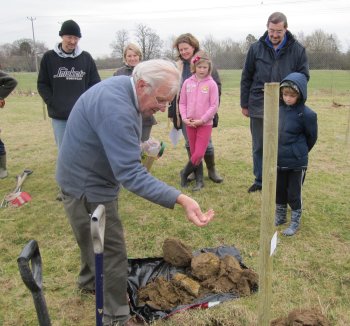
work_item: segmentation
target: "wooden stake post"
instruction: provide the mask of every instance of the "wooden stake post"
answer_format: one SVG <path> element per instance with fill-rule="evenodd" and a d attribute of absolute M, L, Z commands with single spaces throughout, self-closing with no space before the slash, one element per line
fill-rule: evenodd
<path fill-rule="evenodd" d="M 272 271 L 271 240 L 275 232 L 274 221 L 275 209 L 276 187 L 276 175 L 278 144 L 278 124 L 279 102 L 279 83 L 265 83 L 264 88 L 264 114 L 263 137 L 263 158 L 262 191 L 262 202 L 261 217 L 260 240 L 259 269 L 259 296 L 258 319 L 258 326 L 266 326 L 270 325 L 270 312 L 272 288 Z"/>
<path fill-rule="evenodd" d="M 348 144 L 350 143 L 350 109 L 349 107 L 348 122 L 346 133 L 346 137 L 345 141 L 347 145 Z"/>

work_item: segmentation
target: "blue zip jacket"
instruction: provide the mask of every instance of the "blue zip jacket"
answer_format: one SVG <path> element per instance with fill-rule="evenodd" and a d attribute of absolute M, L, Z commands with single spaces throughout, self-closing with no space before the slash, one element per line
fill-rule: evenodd
<path fill-rule="evenodd" d="M 278 162 L 277 164 L 279 169 L 291 169 L 296 170 L 308 167 L 308 153 L 313 147 L 317 140 L 318 129 L 317 122 L 317 115 L 315 112 L 305 105 L 307 97 L 307 80 L 304 74 L 298 73 L 292 73 L 280 82 L 289 81 L 294 83 L 298 88 L 300 92 L 300 98 L 296 104 L 292 106 L 285 105 L 281 98 L 281 101 L 279 111 L 279 128 L 278 151 Z"/>

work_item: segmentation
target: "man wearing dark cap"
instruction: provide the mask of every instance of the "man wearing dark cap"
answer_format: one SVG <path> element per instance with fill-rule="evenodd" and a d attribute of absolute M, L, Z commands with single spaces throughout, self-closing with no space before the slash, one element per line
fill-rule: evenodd
<path fill-rule="evenodd" d="M 82 35 L 78 24 L 72 20 L 67 20 L 62 25 L 58 35 L 63 39 L 60 43 L 57 43 L 53 50 L 50 50 L 45 53 L 41 61 L 37 84 L 38 91 L 47 106 L 48 114 L 52 120 L 52 124 L 56 145 L 60 149 L 68 118 L 73 107 L 78 98 L 89 88 L 101 80 L 97 70 L 96 64 L 89 53 L 80 49 L 78 43 Z M 59 193 L 56 199 L 61 200 L 61 194 Z"/>
<path fill-rule="evenodd" d="M 37 83 L 37 87 L 40 94 L 47 106 L 49 116 L 52 120 L 52 123 L 56 144 L 59 149 L 62 142 L 67 120 L 72 109 L 77 99 L 89 88 L 101 80 L 94 61 L 89 53 L 80 49 L 78 43 L 82 35 L 78 24 L 72 20 L 68 20 L 63 23 L 59 32 L 62 41 L 55 46 L 53 50 L 47 51 L 42 58 Z"/>

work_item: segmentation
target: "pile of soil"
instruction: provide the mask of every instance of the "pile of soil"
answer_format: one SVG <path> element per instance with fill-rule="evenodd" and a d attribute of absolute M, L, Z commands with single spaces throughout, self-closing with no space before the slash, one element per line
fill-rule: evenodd
<path fill-rule="evenodd" d="M 258 275 L 250 269 L 243 269 L 237 259 L 233 256 L 227 255 L 221 259 L 216 255 L 212 253 L 202 253 L 193 257 L 191 248 L 187 246 L 177 239 L 173 239 L 169 238 L 164 241 L 163 248 L 163 256 L 165 261 L 173 266 L 182 267 L 186 267 L 187 274 L 177 273 L 168 281 L 163 277 L 159 277 L 138 290 L 138 297 L 139 305 L 147 304 L 155 309 L 162 310 L 168 310 L 180 305 L 190 304 L 194 300 L 205 296 L 210 293 L 235 293 L 240 296 L 245 296 L 249 295 L 257 288 L 258 282 Z"/>
<path fill-rule="evenodd" d="M 189 266 L 193 257 L 192 250 L 192 248 L 184 244 L 180 241 L 176 239 L 170 238 L 169 238 L 164 241 L 162 249 L 163 249 L 163 257 L 166 262 L 174 266 L 180 267 L 184 267 Z"/>
<path fill-rule="evenodd" d="M 281 317 L 276 319 L 271 322 L 270 326 L 329 326 L 331 325 L 327 318 L 316 308 L 311 309 L 296 309 L 290 312 L 287 317 Z"/>

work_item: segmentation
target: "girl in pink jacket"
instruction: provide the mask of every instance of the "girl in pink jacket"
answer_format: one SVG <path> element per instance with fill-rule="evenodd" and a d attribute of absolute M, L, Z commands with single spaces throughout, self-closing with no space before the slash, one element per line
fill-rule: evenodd
<path fill-rule="evenodd" d="M 188 182 L 187 177 L 193 172 L 195 172 L 196 178 L 196 186 L 192 189 L 195 191 L 199 190 L 204 186 L 203 179 L 203 166 L 202 161 L 211 136 L 213 120 L 213 118 L 218 109 L 219 101 L 219 94 L 217 85 L 211 76 L 212 63 L 208 55 L 203 51 L 199 51 L 193 58 L 191 64 L 191 72 L 194 74 L 184 82 L 181 90 L 179 106 L 182 120 L 186 127 L 190 147 L 191 157 L 185 167 L 180 174 L 182 187 L 188 187 Z"/>

